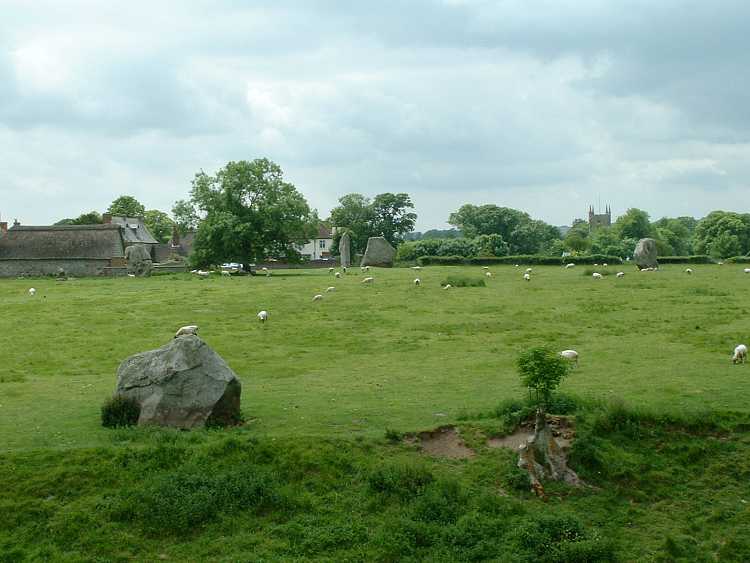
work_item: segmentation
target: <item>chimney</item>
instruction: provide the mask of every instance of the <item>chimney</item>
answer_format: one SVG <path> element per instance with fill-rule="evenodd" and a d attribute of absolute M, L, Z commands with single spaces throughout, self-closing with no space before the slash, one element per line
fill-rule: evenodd
<path fill-rule="evenodd" d="M 112 220 L 112 215 L 108 213 L 103 213 L 102 216 L 102 223 L 105 224 L 111 224 Z"/>
<path fill-rule="evenodd" d="M 14 219 L 13 227 L 17 227 L 21 225 L 19 221 L 17 220 L 19 219 Z"/>
<path fill-rule="evenodd" d="M 4 222 L 0 222 L 0 236 L 3 236 L 7 234 L 8 230 L 8 223 L 3 221 Z"/>
<path fill-rule="evenodd" d="M 176 224 L 173 224 L 172 236 L 171 241 L 171 245 L 174 249 L 175 248 L 180 246 L 180 236 L 178 228 Z"/>

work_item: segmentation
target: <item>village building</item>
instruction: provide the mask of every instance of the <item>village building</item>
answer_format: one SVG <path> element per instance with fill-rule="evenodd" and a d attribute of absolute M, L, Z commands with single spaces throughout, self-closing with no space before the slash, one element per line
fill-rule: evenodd
<path fill-rule="evenodd" d="M 599 214 L 595 213 L 594 207 L 590 205 L 588 214 L 589 230 L 593 231 L 601 227 L 605 227 L 606 228 L 611 226 L 611 210 L 608 204 L 604 213 Z"/>
<path fill-rule="evenodd" d="M 0 277 L 56 275 L 63 271 L 66 275 L 79 276 L 92 276 L 124 273 L 126 268 L 125 249 L 129 245 L 139 243 L 146 245 L 153 259 L 158 242 L 151 234 L 140 218 L 113 217 L 104 215 L 105 224 L 74 225 L 24 226 L 16 222 L 9 230 L 6 223 L 0 223 Z"/>
<path fill-rule="evenodd" d="M 160 263 L 182 259 L 186 260 L 192 252 L 196 232 L 192 230 L 181 235 L 176 225 L 173 228 L 171 239 L 166 243 L 159 243 L 155 249 L 155 261 Z"/>
<path fill-rule="evenodd" d="M 335 227 L 331 228 L 321 223 L 318 227 L 318 231 L 315 237 L 303 245 L 298 245 L 297 249 L 305 260 L 327 260 L 331 258 L 331 250 L 333 243 L 333 237 L 335 234 Z"/>

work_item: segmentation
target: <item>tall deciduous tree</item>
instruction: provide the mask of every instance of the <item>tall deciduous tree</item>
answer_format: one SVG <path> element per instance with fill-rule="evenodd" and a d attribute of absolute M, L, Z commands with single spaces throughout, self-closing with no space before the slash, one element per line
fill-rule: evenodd
<path fill-rule="evenodd" d="M 81 214 L 77 218 L 73 219 L 65 219 L 61 220 L 56 223 L 58 225 L 77 225 L 100 224 L 102 223 L 102 218 L 101 214 L 96 211 L 90 211 L 90 212 Z"/>
<path fill-rule="evenodd" d="M 642 210 L 635 208 L 630 208 L 621 216 L 617 219 L 614 226 L 620 239 L 628 238 L 639 239 L 652 236 L 652 229 L 648 213 Z"/>
<path fill-rule="evenodd" d="M 408 210 L 415 208 L 409 195 L 405 193 L 384 193 L 376 196 L 371 204 L 373 216 L 372 228 L 375 235 L 381 235 L 394 246 L 403 240 L 403 235 L 413 230 L 418 215 Z"/>
<path fill-rule="evenodd" d="M 143 217 L 145 214 L 145 207 L 136 199 L 132 196 L 124 195 L 117 198 L 112 202 L 107 210 L 107 213 L 117 216 L 136 217 Z"/>
<path fill-rule="evenodd" d="M 695 228 L 694 239 L 695 252 L 702 254 L 708 254 L 720 258 L 747 254 L 750 249 L 750 214 L 743 214 L 721 211 L 713 211 L 699 221 Z"/>
<path fill-rule="evenodd" d="M 172 207 L 172 215 L 175 223 L 182 234 L 197 229 L 199 222 L 199 218 L 192 203 L 190 201 L 182 200 L 177 200 Z"/>
<path fill-rule="evenodd" d="M 153 236 L 160 242 L 166 242 L 170 239 L 172 232 L 172 228 L 174 223 L 167 213 L 157 210 L 147 210 L 144 215 L 144 223 Z"/>
<path fill-rule="evenodd" d="M 194 178 L 191 193 L 191 202 L 205 217 L 199 226 L 195 241 L 193 258 L 196 264 L 202 266 L 230 261 L 248 264 L 270 258 L 296 259 L 300 256 L 294 245 L 307 241 L 319 222 L 316 213 L 310 209 L 305 199 L 292 183 L 284 181 L 281 167 L 269 160 L 264 158 L 251 161 L 230 162 L 213 176 L 201 171 Z"/>

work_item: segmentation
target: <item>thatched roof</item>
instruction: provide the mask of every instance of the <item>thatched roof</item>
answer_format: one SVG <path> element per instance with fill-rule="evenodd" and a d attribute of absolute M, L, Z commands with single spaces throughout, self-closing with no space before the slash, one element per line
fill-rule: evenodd
<path fill-rule="evenodd" d="M 121 226 L 113 224 L 101 225 L 65 225 L 43 226 L 16 226 L 8 230 L 7 234 L 0 236 L 0 259 L 108 259 L 124 256 L 124 247 Z"/>
<path fill-rule="evenodd" d="M 151 244 L 157 244 L 159 243 L 150 232 L 145 225 L 142 218 L 138 217 L 134 218 L 121 216 L 111 216 L 111 224 L 116 225 L 123 227 L 123 238 L 126 244 L 138 243 Z"/>

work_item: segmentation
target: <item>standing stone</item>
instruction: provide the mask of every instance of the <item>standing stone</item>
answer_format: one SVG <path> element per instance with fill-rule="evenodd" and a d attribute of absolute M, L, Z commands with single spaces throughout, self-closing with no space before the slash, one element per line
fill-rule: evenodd
<path fill-rule="evenodd" d="M 141 407 L 138 425 L 152 424 L 186 429 L 203 426 L 207 423 L 221 425 L 237 423 L 240 419 L 240 406 L 241 384 L 235 374 L 222 358 L 196 335 L 178 336 L 168 344 L 158 349 L 133 355 L 122 362 L 118 369 L 115 395 L 135 399 Z"/>
<path fill-rule="evenodd" d="M 348 232 L 344 232 L 339 241 L 340 263 L 341 267 L 349 267 L 351 259 L 351 245 L 350 236 Z"/>
<path fill-rule="evenodd" d="M 639 269 L 650 268 L 658 268 L 656 240 L 649 238 L 644 238 L 639 240 L 635 249 L 633 258 L 636 264 Z"/>
<path fill-rule="evenodd" d="M 384 237 L 369 237 L 367 247 L 365 253 L 361 261 L 361 266 L 369 266 L 392 267 L 396 251 L 388 242 Z"/>
<path fill-rule="evenodd" d="M 151 255 L 145 245 L 141 244 L 135 244 L 128 246 L 125 250 L 125 256 L 127 263 L 127 267 L 128 273 L 138 276 L 150 276 L 152 265 Z"/>

